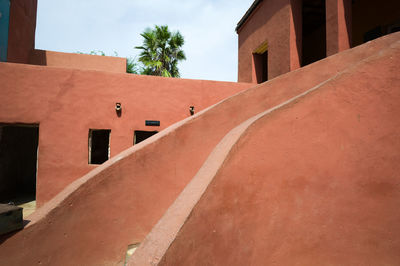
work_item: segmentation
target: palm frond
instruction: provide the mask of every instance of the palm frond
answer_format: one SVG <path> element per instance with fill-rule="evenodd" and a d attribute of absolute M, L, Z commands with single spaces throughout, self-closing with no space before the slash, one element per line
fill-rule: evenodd
<path fill-rule="evenodd" d="M 138 60 L 145 66 L 142 71 L 142 74 L 151 75 L 157 75 L 167 77 L 179 77 L 180 75 L 177 65 L 179 61 L 186 60 L 186 57 L 182 49 L 184 42 L 184 38 L 179 31 L 171 33 L 169 30 L 167 25 L 160 25 L 162 26 L 155 25 L 153 29 L 147 28 L 141 35 L 143 38 L 143 46 L 137 46 L 134 48 L 141 50 Z"/>

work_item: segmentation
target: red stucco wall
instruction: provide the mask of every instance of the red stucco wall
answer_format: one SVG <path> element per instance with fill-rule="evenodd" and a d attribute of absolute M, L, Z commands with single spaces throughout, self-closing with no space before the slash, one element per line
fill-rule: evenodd
<path fill-rule="evenodd" d="M 37 201 L 39 206 L 50 199 L 71 182 L 93 169 L 96 165 L 88 165 L 88 129 L 111 129 L 111 157 L 133 145 L 133 130 L 161 130 L 172 124 L 189 116 L 189 106 L 194 105 L 197 112 L 239 91 L 249 87 L 249 84 L 195 80 L 190 80 L 133 75 L 129 74 L 117 74 L 95 71 L 84 71 L 69 69 L 2 63 L 0 67 L 0 98 L 2 103 L 0 107 L 0 123 L 39 123 L 39 148 L 37 182 Z M 145 120 L 161 120 L 161 127 L 145 127 Z M 122 103 L 122 116 L 118 117 L 114 108 L 117 102 Z"/>
<path fill-rule="evenodd" d="M 257 83 L 255 76 L 253 64 L 253 52 L 262 44 L 268 40 L 268 78 L 270 79 L 290 71 L 290 9 L 290 0 L 272 0 L 270 1 L 262 1 L 247 20 L 238 30 L 239 39 L 238 62 L 238 82 L 250 82 Z"/>
<path fill-rule="evenodd" d="M 288 1 L 262 1 L 238 31 L 239 38 L 238 81 L 257 83 L 253 58 L 253 53 L 260 45 L 266 41 L 268 42 L 268 78 L 270 79 L 301 67 L 302 63 L 302 1 L 298 0 L 292 0 Z M 345 41 L 349 39 L 345 18 L 343 2 L 348 0 L 329 0 L 326 5 L 327 17 L 327 48 L 330 55 L 349 48 L 350 46 L 345 46 Z"/>
<path fill-rule="evenodd" d="M 352 25 L 352 0 L 326 0 L 326 33 L 327 43 L 326 52 L 327 56 L 331 55 L 350 48 L 351 47 Z"/>
<path fill-rule="evenodd" d="M 8 239 L 0 247 L 0 264 L 9 265 L 19 265 L 33 261 L 40 262 L 44 265 L 94 265 L 123 263 L 126 250 L 129 244 L 140 242 L 161 217 L 180 192 L 196 173 L 212 150 L 218 143 L 232 128 L 253 116 L 319 84 L 332 76 L 393 42 L 396 36 L 387 36 L 387 38 L 378 40 L 326 59 L 245 91 L 220 103 L 209 110 L 160 133 L 151 140 L 123 152 L 76 182 L 29 217 L 31 222 L 27 228 Z M 169 84 L 182 88 L 191 82 L 167 78 Z M 106 81 L 113 81 L 122 75 L 109 73 Z M 149 86 L 155 85 L 157 81 L 147 77 L 139 77 L 149 81 Z M 103 109 L 101 105 L 96 105 L 104 117 L 109 117 Z M 95 116 L 90 110 L 86 109 L 88 120 Z M 71 91 L 63 94 L 56 90 L 60 97 L 66 97 Z M 55 107 L 62 111 L 61 100 Z M 21 245 L 29 246 L 21 252 Z M 215 83 L 216 88 L 224 83 Z M 43 109 L 43 114 L 47 114 L 47 109 Z M 129 135 L 131 130 L 123 131 Z M 177 103 L 172 99 L 168 99 L 172 103 Z M 75 75 L 74 80 L 78 79 L 79 75 Z M 186 105 L 181 108 L 187 110 Z M 81 71 L 86 74 L 90 71 Z"/>
<path fill-rule="evenodd" d="M 57 67 L 72 68 L 86 70 L 95 70 L 113 72 L 122 73 L 126 73 L 126 58 L 82 54 L 72 53 L 66 53 L 50 51 L 42 50 L 33 50 L 30 56 L 29 64 L 49 66 Z"/>
<path fill-rule="evenodd" d="M 302 0 L 288 0 L 282 1 L 272 0 L 270 1 L 261 1 L 257 8 L 250 15 L 242 26 L 238 29 L 239 41 L 238 66 L 238 81 L 257 83 L 253 55 L 254 51 L 267 40 L 269 46 L 268 51 L 268 71 L 270 79 L 300 67 L 302 59 Z M 399 2 L 395 0 L 388 1 L 383 5 L 375 1 L 360 1 L 354 2 L 350 0 L 326 0 L 326 57 L 363 43 L 363 34 L 377 27 L 381 27 L 383 35 L 387 34 L 388 25 L 399 25 L 400 9 Z M 314 42 L 311 38 L 304 46 L 312 46 Z M 322 47 L 315 46 L 316 51 Z"/>
<path fill-rule="evenodd" d="M 294 70 L 301 67 L 302 53 L 302 5 L 301 7 L 302 1 L 300 0 L 290 0 L 291 5 L 290 6 L 290 63 L 290 70 Z"/>
<path fill-rule="evenodd" d="M 234 147 L 206 192 L 192 211 L 178 235 L 159 265 L 397 265 L 400 261 L 400 215 L 398 208 L 400 201 L 399 177 L 400 167 L 400 121 L 398 117 L 400 113 L 400 83 L 398 67 L 400 63 L 400 39 L 396 43 L 358 63 L 305 97 L 258 120 Z"/>
<path fill-rule="evenodd" d="M 9 29 L 8 48 L 8 57 L 7 61 L 17 63 L 28 63 L 30 54 L 34 48 L 35 44 L 36 14 L 37 8 L 37 0 L 11 0 L 10 13 Z"/>

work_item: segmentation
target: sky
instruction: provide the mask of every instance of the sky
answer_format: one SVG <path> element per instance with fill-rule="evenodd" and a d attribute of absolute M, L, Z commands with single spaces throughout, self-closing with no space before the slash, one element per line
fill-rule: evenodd
<path fill-rule="evenodd" d="M 142 38 L 140 34 L 147 28 L 156 25 L 168 25 L 171 31 L 179 31 L 185 37 L 185 43 L 183 47 L 187 60 L 178 64 L 182 78 L 227 81 L 237 81 L 237 69 L 238 39 L 235 28 L 238 22 L 252 4 L 253 0 L 111 0 L 38 0 L 38 7 L 36 37 L 36 49 L 49 50 L 63 52 L 81 52 L 88 53 L 95 50 L 103 51 L 108 55 L 114 55 L 115 51 L 120 57 L 137 57 L 140 51 L 133 48 L 142 44 Z"/>

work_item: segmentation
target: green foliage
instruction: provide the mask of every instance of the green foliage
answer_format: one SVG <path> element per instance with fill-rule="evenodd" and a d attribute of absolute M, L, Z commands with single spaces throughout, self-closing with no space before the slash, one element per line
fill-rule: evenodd
<path fill-rule="evenodd" d="M 157 26 L 153 29 L 148 28 L 140 35 L 144 38 L 142 47 L 141 45 L 134 48 L 142 50 L 139 56 L 139 60 L 144 66 L 140 74 L 170 77 L 180 77 L 178 66 L 178 62 L 186 59 L 185 53 L 182 49 L 184 42 L 184 37 L 179 32 L 170 32 L 167 26 Z"/>
<path fill-rule="evenodd" d="M 126 69 L 127 73 L 162 76 L 165 77 L 180 77 L 178 66 L 179 61 L 186 60 L 186 56 L 182 48 L 184 44 L 184 38 L 179 31 L 175 32 L 170 32 L 167 25 L 159 26 L 156 25 L 153 29 L 148 28 L 140 35 L 144 38 L 142 47 L 141 45 L 134 48 L 142 50 L 137 61 L 136 58 L 129 57 L 127 58 Z M 106 56 L 105 52 L 98 50 L 94 50 L 87 54 L 93 55 Z M 118 53 L 114 51 L 114 56 L 118 56 Z M 81 52 L 76 52 L 80 54 L 85 54 Z"/>
<path fill-rule="evenodd" d="M 105 52 L 100 50 L 96 51 L 94 51 L 96 50 L 92 51 L 88 54 L 93 55 L 106 56 Z"/>
<path fill-rule="evenodd" d="M 136 58 L 132 58 L 131 57 L 127 58 L 127 68 L 126 66 L 127 73 L 135 74 L 139 74 L 139 70 L 138 61 L 137 63 Z"/>
<path fill-rule="evenodd" d="M 78 51 L 77 53 L 80 54 L 86 54 L 93 55 L 106 56 L 105 52 L 100 50 L 93 50 L 88 53 L 86 53 Z M 117 53 L 115 52 L 114 52 L 115 54 Z"/>

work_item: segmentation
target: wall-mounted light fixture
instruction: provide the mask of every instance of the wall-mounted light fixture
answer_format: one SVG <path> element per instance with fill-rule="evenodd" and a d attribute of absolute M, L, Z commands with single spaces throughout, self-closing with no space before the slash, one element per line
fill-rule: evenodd
<path fill-rule="evenodd" d="M 194 106 L 190 106 L 189 111 L 190 111 L 190 115 L 194 115 L 195 111 L 195 107 Z"/>
<path fill-rule="evenodd" d="M 118 101 L 115 105 L 115 109 L 118 117 L 120 117 L 122 112 L 122 107 L 121 103 L 118 103 Z"/>

